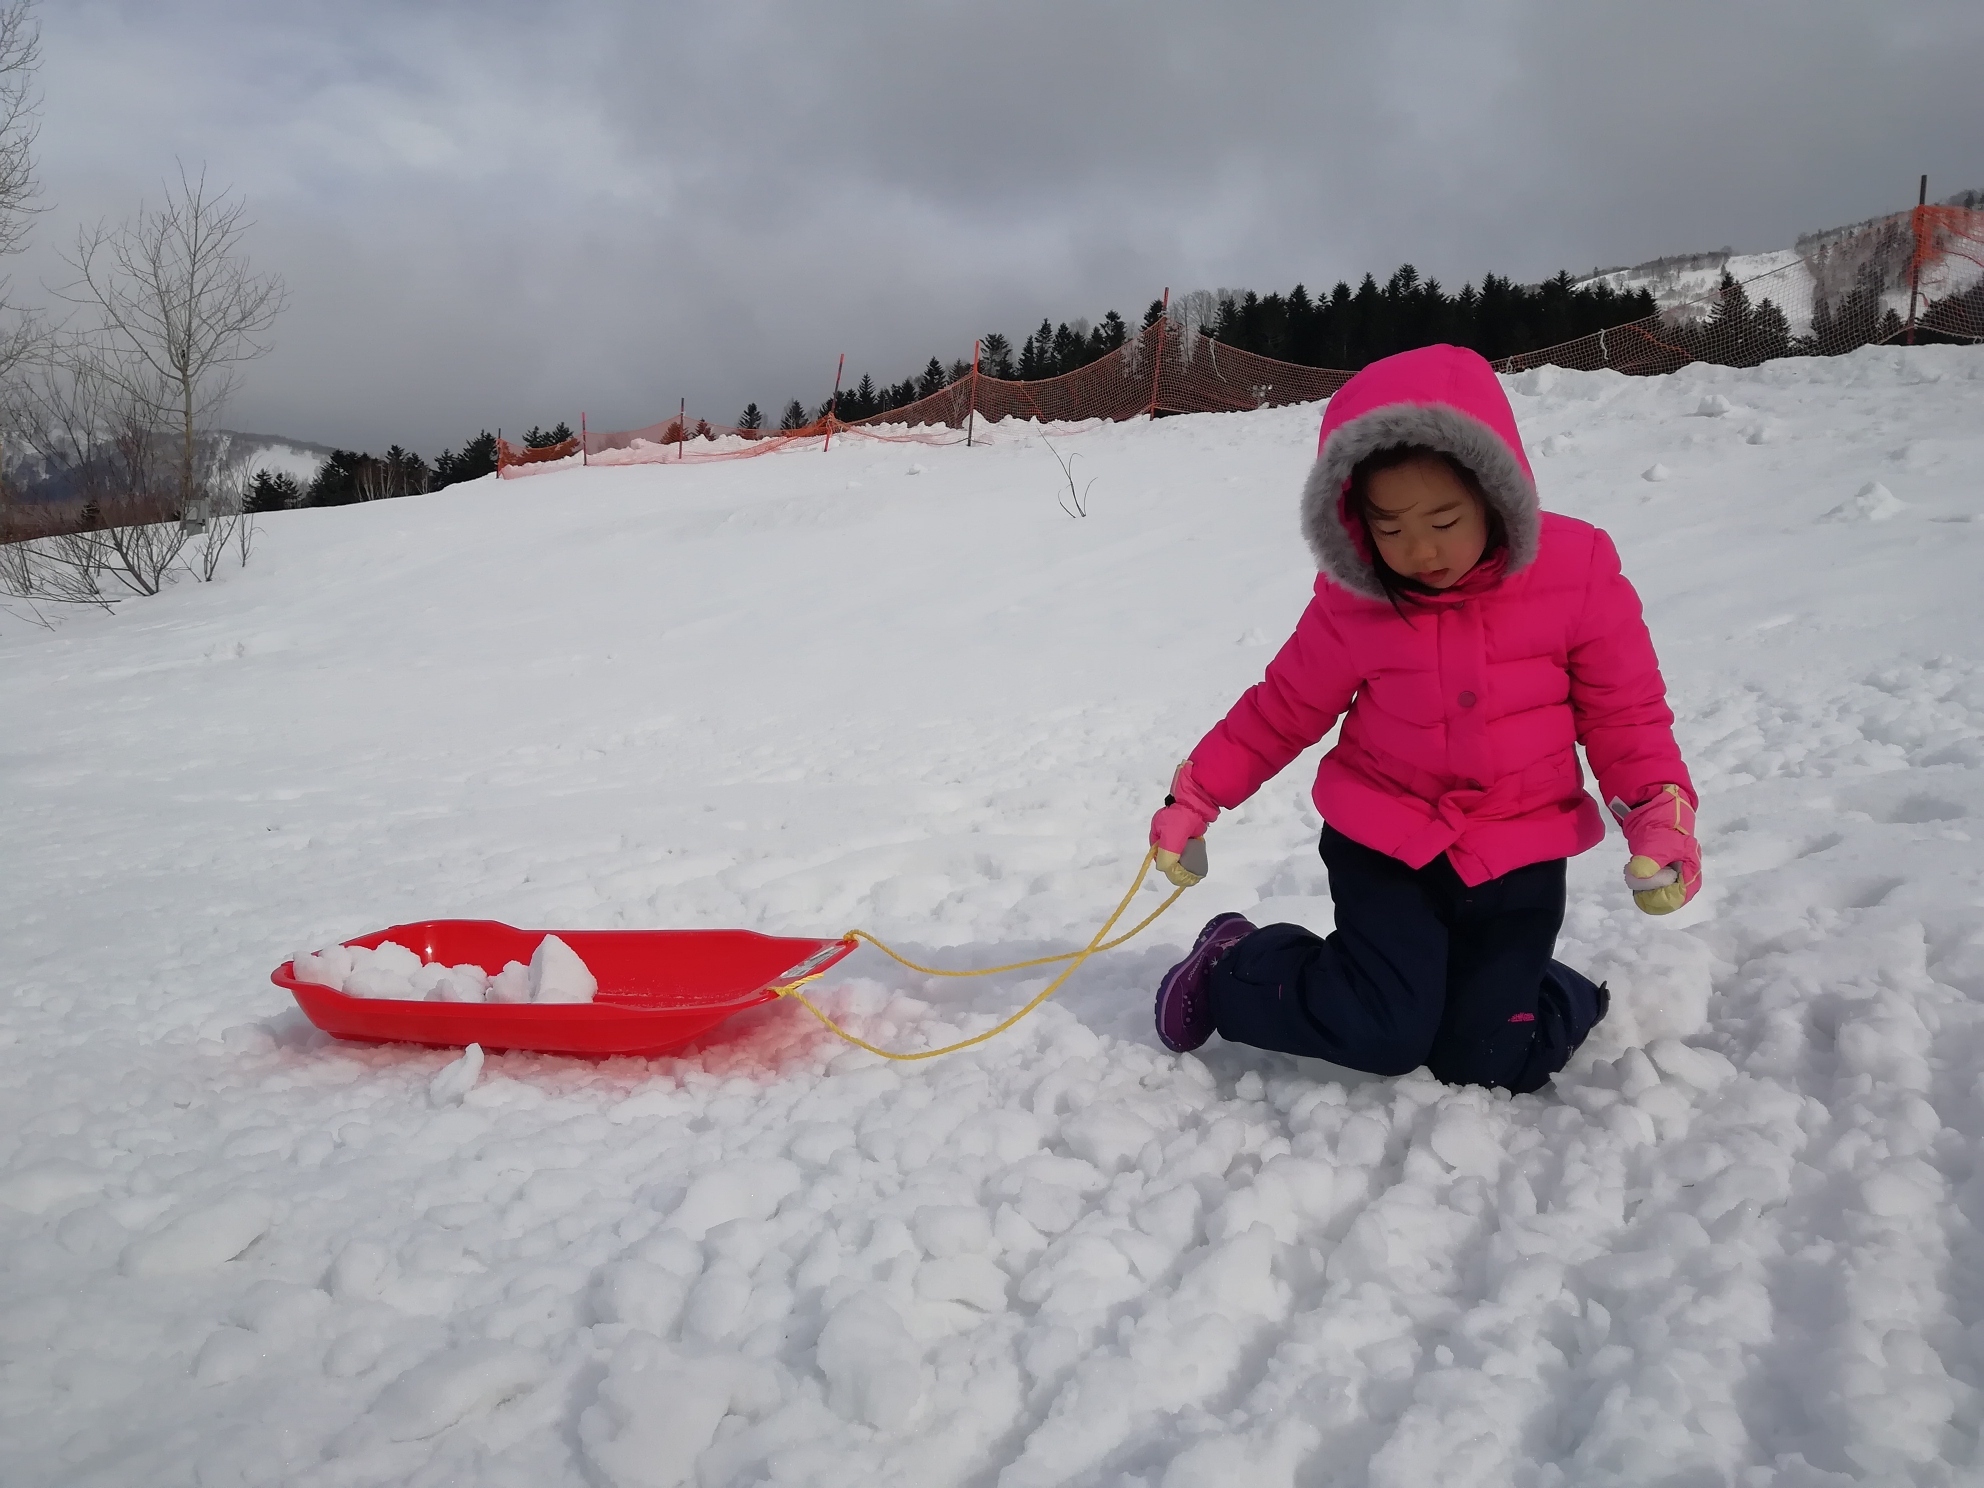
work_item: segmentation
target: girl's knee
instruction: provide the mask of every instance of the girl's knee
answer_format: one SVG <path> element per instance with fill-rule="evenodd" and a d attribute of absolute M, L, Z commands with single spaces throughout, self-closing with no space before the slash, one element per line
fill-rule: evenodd
<path fill-rule="evenodd" d="M 1407 1024 L 1384 1030 L 1371 1030 L 1360 1043 L 1358 1067 L 1382 1076 L 1404 1075 L 1430 1063 L 1434 1055 L 1438 1020 L 1429 1020 L 1422 1026 Z"/>

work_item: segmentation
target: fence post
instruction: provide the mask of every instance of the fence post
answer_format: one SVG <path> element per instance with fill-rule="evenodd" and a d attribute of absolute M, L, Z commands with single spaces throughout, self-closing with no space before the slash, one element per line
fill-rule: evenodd
<path fill-rule="evenodd" d="M 1914 346 L 1919 288 L 1919 272 L 1924 252 L 1923 236 L 1926 219 L 1926 187 L 1927 177 L 1925 172 L 1920 178 L 1917 209 L 1911 214 L 1912 244 L 1911 267 L 1911 291 L 1907 321 L 1906 345 Z"/>
<path fill-rule="evenodd" d="M 680 398 L 678 418 L 678 462 L 685 458 L 686 429 L 686 396 Z"/>
<path fill-rule="evenodd" d="M 975 398 L 979 371 L 980 353 L 982 342 L 981 338 L 974 341 L 974 351 L 968 391 L 967 428 L 967 448 L 971 447 L 973 440 L 973 421 L 975 413 Z"/>
<path fill-rule="evenodd" d="M 1151 391 L 1147 417 L 1154 419 L 1157 408 L 1163 355 L 1168 322 L 1168 285 L 1163 291 L 1163 309 L 1159 318 Z"/>
<path fill-rule="evenodd" d="M 823 445 L 823 454 L 830 448 L 832 432 L 837 418 L 837 407 L 838 393 L 844 370 L 845 355 L 843 351 L 839 358 L 833 392 L 830 399 L 830 406 L 826 426 L 826 435 Z"/>
<path fill-rule="evenodd" d="M 582 466 L 589 465 L 589 445 L 586 413 L 582 409 L 581 422 L 581 442 Z"/>

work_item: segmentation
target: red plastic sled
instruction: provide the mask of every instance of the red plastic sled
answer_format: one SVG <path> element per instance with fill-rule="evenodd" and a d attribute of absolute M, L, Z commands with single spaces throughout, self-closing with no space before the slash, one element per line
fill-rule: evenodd
<path fill-rule="evenodd" d="M 773 937 L 740 930 L 640 931 L 525 930 L 491 920 L 437 920 L 390 927 L 344 943 L 369 949 L 389 940 L 418 953 L 425 962 L 478 965 L 493 974 L 511 959 L 527 963 L 544 935 L 555 933 L 576 951 L 600 986 L 591 1004 L 474 1004 L 360 998 L 294 978 L 290 961 L 272 973 L 272 982 L 290 992 L 313 1025 L 338 1039 L 451 1046 L 479 1043 L 486 1049 L 586 1055 L 659 1055 L 678 1049 L 735 1014 L 778 996 L 775 989 L 831 967 L 855 948 L 854 940 Z"/>

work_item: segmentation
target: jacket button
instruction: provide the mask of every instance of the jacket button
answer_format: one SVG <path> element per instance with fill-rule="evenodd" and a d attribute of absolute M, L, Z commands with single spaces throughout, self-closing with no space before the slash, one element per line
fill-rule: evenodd
<path fill-rule="evenodd" d="M 1474 707 L 1478 699 L 1473 691 L 1462 691 L 1458 696 L 1459 705 L 1466 708 Z"/>

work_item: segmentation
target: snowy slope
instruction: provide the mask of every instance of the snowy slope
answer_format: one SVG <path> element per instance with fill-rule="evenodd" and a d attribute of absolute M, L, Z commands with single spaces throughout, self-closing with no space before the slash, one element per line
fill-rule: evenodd
<path fill-rule="evenodd" d="M 252 566 L 44 634 L 0 620 L 0 893 L 9 909 L 0 1044 L 0 1483 L 31 1485 L 970 1485 L 1953 1484 L 1978 1481 L 1984 1381 L 1984 860 L 1984 679 L 1975 594 L 1984 545 L 1984 350 L 1933 347 L 1642 380 L 1541 369 L 1509 383 L 1548 504 L 1607 526 L 1644 594 L 1702 793 L 1709 889 L 1677 922 L 1647 921 L 1623 897 L 1617 839 L 1576 861 L 1563 956 L 1612 983 L 1614 1016 L 1552 1091 L 1522 1099 L 1356 1075 L 1225 1045 L 1174 1059 L 1148 1027 L 1154 981 L 1214 911 L 1330 924 L 1304 759 L 1213 830 L 1213 876 L 1142 940 L 1092 963 L 1057 1001 L 994 1044 L 927 1065 L 882 1066 L 781 1004 L 747 1014 L 701 1051 L 652 1063 L 490 1055 L 477 1081 L 446 1052 L 337 1045 L 314 1034 L 265 978 L 294 949 L 429 915 L 489 916 L 528 926 L 739 926 L 812 935 L 860 925 L 945 965 L 987 964 L 1077 945 L 1127 884 L 1170 766 L 1262 667 L 1303 606 L 1311 575 L 1293 520 L 1316 410 L 1177 418 L 1069 436 L 1095 514 L 1062 516 L 1054 460 L 1022 429 L 975 450 L 861 444 L 717 465 L 577 471 L 271 519 Z M 1042 982 L 932 983 L 863 951 L 823 982 L 825 1002 L 869 1037 L 906 1048 L 987 1026 Z"/>
<path fill-rule="evenodd" d="M 290 475 L 302 487 L 306 488 L 331 453 L 328 446 L 282 437 L 219 430 L 215 437 L 214 462 L 221 469 L 241 472 L 250 481 L 258 470 Z"/>
<path fill-rule="evenodd" d="M 1752 303 L 1768 299 L 1785 314 L 1790 334 L 1801 337 L 1811 330 L 1816 300 L 1830 295 L 1834 309 L 1854 285 L 1858 269 L 1871 261 L 1882 283 L 1881 308 L 1905 317 L 1909 309 L 1911 239 L 1906 221 L 1878 218 L 1801 236 L 1795 248 L 1746 254 L 1724 251 L 1662 257 L 1635 266 L 1601 271 L 1576 282 L 1583 288 L 1603 284 L 1621 292 L 1648 291 L 1659 309 L 1684 320 L 1702 318 L 1713 310 L 1712 296 L 1725 272 L 1744 285 Z M 1948 251 L 1932 257 L 1921 272 L 1919 305 L 1965 292 L 1984 278 L 1974 244 L 1960 238 L 1944 243 Z M 1966 191 L 1943 204 L 1967 207 L 1979 194 Z"/>
<path fill-rule="evenodd" d="M 1582 288 L 1604 284 L 1619 292 L 1649 291 L 1661 311 L 1693 304 L 1716 290 L 1725 271 L 1743 283 L 1767 274 L 1774 275 L 1768 291 L 1786 312 L 1799 320 L 1792 334 L 1804 334 L 1809 328 L 1813 278 L 1798 250 L 1777 250 L 1754 254 L 1715 253 L 1668 258 L 1635 267 L 1610 270 L 1579 282 Z"/>

